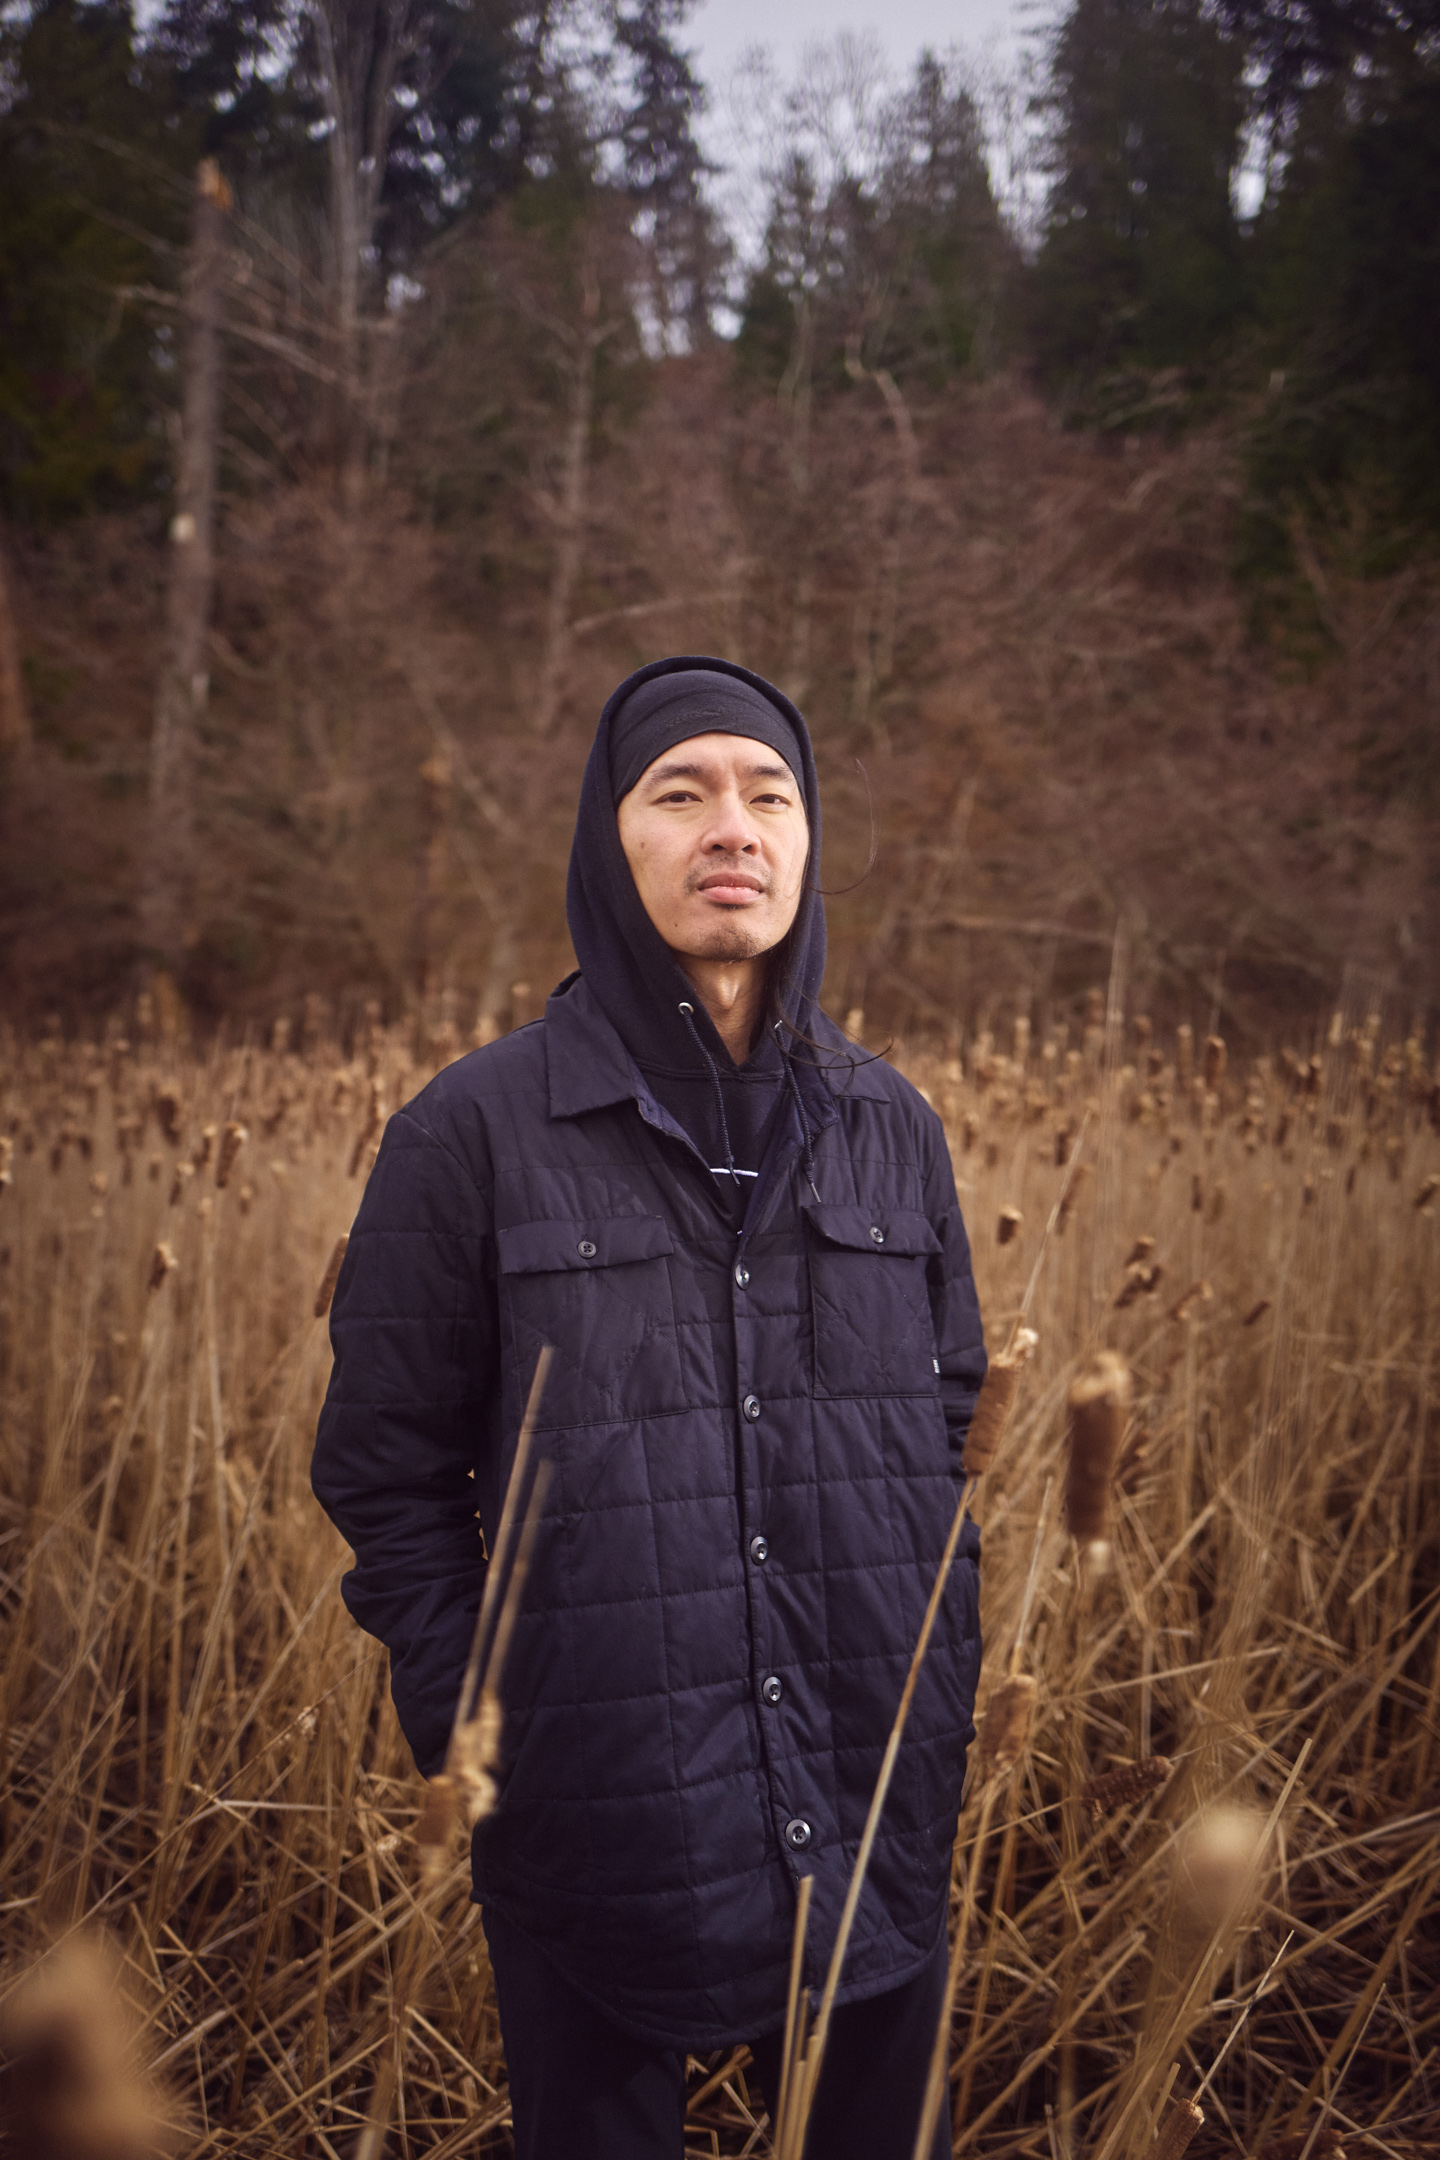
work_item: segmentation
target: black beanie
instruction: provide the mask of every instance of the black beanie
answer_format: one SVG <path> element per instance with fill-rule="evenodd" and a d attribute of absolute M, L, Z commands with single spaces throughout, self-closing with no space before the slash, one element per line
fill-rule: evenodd
<path fill-rule="evenodd" d="M 782 757 L 799 784 L 803 784 L 803 757 L 794 729 L 772 699 L 743 679 L 715 669 L 693 668 L 653 676 L 641 681 L 612 715 L 609 731 L 609 765 L 613 803 L 618 805 L 656 758 L 676 744 L 704 733 L 725 733 L 764 742 Z"/>

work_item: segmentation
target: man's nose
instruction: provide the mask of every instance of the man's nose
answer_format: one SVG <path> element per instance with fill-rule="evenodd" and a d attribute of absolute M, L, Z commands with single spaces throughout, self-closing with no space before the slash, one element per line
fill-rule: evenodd
<path fill-rule="evenodd" d="M 705 841 L 706 851 L 733 854 L 755 852 L 759 842 L 747 807 L 737 792 L 721 799 Z"/>

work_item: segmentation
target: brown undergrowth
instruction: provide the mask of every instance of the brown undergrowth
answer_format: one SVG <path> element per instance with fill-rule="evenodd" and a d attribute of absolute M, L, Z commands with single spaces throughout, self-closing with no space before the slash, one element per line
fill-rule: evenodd
<path fill-rule="evenodd" d="M 1131 2160 L 1199 2098 L 1193 2156 L 1346 2150 L 1417 2160 L 1440 2123 L 1440 1484 L 1434 1409 L 1440 1221 L 1434 1047 L 1343 1028 L 1251 1068 L 1121 1023 L 1115 998 L 1077 1041 L 978 1038 L 906 1060 L 950 1129 L 992 1347 L 1010 1342 L 1026 1297 L 1039 1340 L 975 1507 L 985 1537 L 986 1697 L 1010 1675 L 1035 1681 L 1031 1732 L 977 1754 L 957 1848 L 955 1913 L 970 1929 L 955 2008 L 949 2093 L 958 2152 Z M 297 1047 L 185 1049 L 143 1011 L 129 1042 L 11 1041 L 0 1078 L 0 1562 L 4 1964 L 0 2019 L 25 2031 L 24 1970 L 81 1934 L 107 1939 L 152 2072 L 185 2110 L 189 2154 L 379 2156 L 378 2091 L 391 2154 L 503 2153 L 508 2146 L 505 2076 L 482 1936 L 458 1860 L 427 1883 L 413 1838 L 422 1799 L 388 1704 L 382 1656 L 350 1626 L 337 1595 L 345 1554 L 308 1495 L 307 1449 L 329 1359 L 316 1293 L 353 1211 L 383 1120 L 457 1044 L 374 1025 L 347 1051 L 316 1030 Z M 1065 1517 L 1071 1384 L 1101 1351 L 1124 1362 L 1131 1397 L 1100 1516 Z M 770 2135 L 741 2052 L 692 2067 L 691 2152 L 765 2153 Z"/>

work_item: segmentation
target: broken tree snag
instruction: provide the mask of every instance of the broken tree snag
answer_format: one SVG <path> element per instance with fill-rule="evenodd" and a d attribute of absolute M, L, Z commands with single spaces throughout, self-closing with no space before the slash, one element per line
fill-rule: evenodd
<path fill-rule="evenodd" d="M 171 522 L 164 653 L 156 698 L 151 743 L 149 847 L 146 854 L 143 929 L 152 958 L 174 971 L 181 954 L 187 922 L 193 866 L 195 769 L 198 725 L 208 698 L 206 651 L 214 582 L 213 536 L 222 358 L 221 331 L 226 234 L 231 194 L 213 159 L 204 159 L 197 169 L 191 242 L 186 273 L 182 433 Z"/>
<path fill-rule="evenodd" d="M 3 531 L 0 527 L 0 759 L 19 756 L 28 749 L 31 739 L 31 729 L 20 659 L 18 629 L 12 595 Z"/>

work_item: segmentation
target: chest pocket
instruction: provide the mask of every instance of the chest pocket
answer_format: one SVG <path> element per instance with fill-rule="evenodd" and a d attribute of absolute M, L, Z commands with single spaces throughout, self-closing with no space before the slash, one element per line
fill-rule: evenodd
<path fill-rule="evenodd" d="M 668 1224 L 656 1215 L 624 1215 L 540 1221 L 511 1226 L 496 1232 L 501 1313 L 519 1372 L 528 1378 L 543 1343 L 552 1344 L 555 1354 L 536 1429 L 612 1423 L 678 1407 L 679 1369 L 669 1258 L 674 1248 Z"/>
<path fill-rule="evenodd" d="M 942 1247 L 926 1216 L 915 1210 L 810 1204 L 803 1209 L 807 1222 L 817 1396 L 932 1395 L 937 1392 L 934 1333 L 928 1281 L 928 1262 Z"/>

